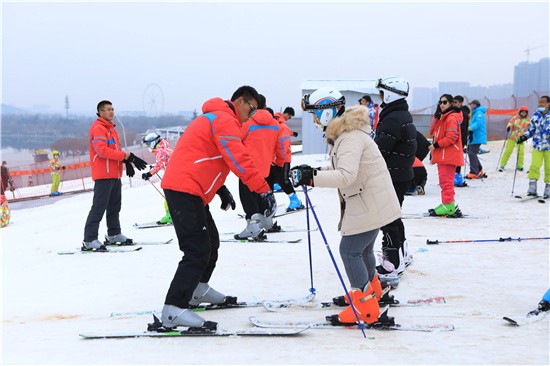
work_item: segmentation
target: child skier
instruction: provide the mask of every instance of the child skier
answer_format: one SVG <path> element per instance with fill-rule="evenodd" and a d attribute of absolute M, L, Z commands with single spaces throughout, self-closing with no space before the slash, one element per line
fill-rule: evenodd
<path fill-rule="evenodd" d="M 152 176 L 160 171 L 165 169 L 171 156 L 173 151 L 170 147 L 168 141 L 165 139 L 161 139 L 160 135 L 154 132 L 153 132 L 146 135 L 143 139 L 143 143 L 147 145 L 149 150 L 156 156 L 156 163 L 150 170 L 150 171 L 142 174 L 142 178 L 145 180 L 149 180 Z M 166 200 L 164 201 L 165 216 L 156 223 L 160 225 L 172 224 L 172 220 Z"/>
<path fill-rule="evenodd" d="M 50 159 L 49 167 L 51 168 L 52 183 L 50 196 L 58 196 L 62 194 L 58 191 L 61 179 L 60 170 L 64 170 L 66 167 L 61 165 L 59 158 L 59 152 L 56 150 L 52 150 L 52 159 Z"/>
<path fill-rule="evenodd" d="M 530 180 L 527 196 L 537 196 L 537 181 L 540 176 L 540 169 L 544 161 L 544 183 L 545 181 L 544 198 L 546 199 L 550 197 L 550 96 L 542 96 L 539 101 L 538 107 L 531 119 L 529 125 L 527 132 L 518 138 L 517 143 L 521 144 L 533 136 L 532 162 L 529 171 L 528 177 Z"/>
<path fill-rule="evenodd" d="M 499 165 L 499 172 L 503 171 L 515 147 L 518 149 L 518 157 L 516 166 L 519 171 L 523 171 L 524 159 L 524 143 L 516 143 L 519 137 L 525 134 L 529 125 L 530 119 L 528 116 L 528 110 L 527 106 L 521 106 L 518 112 L 509 122 L 506 127 L 508 138 L 505 145 L 505 149 Z"/>

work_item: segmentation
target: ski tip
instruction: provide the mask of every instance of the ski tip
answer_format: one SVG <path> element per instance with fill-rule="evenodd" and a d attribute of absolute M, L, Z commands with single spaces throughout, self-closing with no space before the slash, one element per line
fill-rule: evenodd
<path fill-rule="evenodd" d="M 508 324 L 515 326 L 519 326 L 519 324 L 514 320 L 508 317 L 503 317 L 503 321 L 504 319 L 507 323 Z"/>

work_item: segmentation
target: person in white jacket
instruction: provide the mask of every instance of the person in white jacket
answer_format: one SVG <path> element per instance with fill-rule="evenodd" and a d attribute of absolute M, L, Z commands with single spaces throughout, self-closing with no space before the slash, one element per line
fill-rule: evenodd
<path fill-rule="evenodd" d="M 393 319 L 384 314 L 380 314 L 379 300 L 383 302 L 381 285 L 376 270 L 376 261 L 373 250 L 374 243 L 381 227 L 395 220 L 401 216 L 400 206 L 385 162 L 376 144 L 370 136 L 371 132 L 368 110 L 359 106 L 345 108 L 345 99 L 338 90 L 330 88 L 322 88 L 309 95 L 304 96 L 302 106 L 305 111 L 313 114 L 314 122 L 324 131 L 332 166 L 325 168 L 313 168 L 307 165 L 293 167 L 291 176 L 295 186 L 302 185 L 337 188 L 340 201 L 341 218 L 337 229 L 341 232 L 340 253 L 351 288 L 346 297 L 335 298 L 336 303 L 351 300 L 361 321 L 369 323 L 393 323 Z M 334 323 L 353 323 L 357 321 L 352 308 L 349 304 L 343 311 L 336 315 L 327 318 Z"/>

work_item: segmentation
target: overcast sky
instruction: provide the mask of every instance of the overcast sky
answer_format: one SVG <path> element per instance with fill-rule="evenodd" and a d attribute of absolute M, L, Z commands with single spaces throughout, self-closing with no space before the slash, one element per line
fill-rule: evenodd
<path fill-rule="evenodd" d="M 525 50 L 531 46 L 530 61 L 537 61 L 548 56 L 549 32 L 549 2 L 425 2 L 321 1 L 261 2 L 248 1 L 154 2 L 34 1 L 2 1 L 2 103 L 30 109 L 33 105 L 50 105 L 52 112 L 64 112 L 65 95 L 69 95 L 72 113 L 94 113 L 99 100 L 110 99 L 117 110 L 143 110 L 145 89 L 151 83 L 159 85 L 164 95 L 164 112 L 171 113 L 200 108 L 205 100 L 218 96 L 228 100 L 235 88 L 245 84 L 251 85 L 267 97 L 268 104 L 277 110 L 288 105 L 300 108 L 300 82 L 311 79 L 373 79 L 390 75 L 399 75 L 409 80 L 412 87 L 436 87 L 439 81 L 468 81 L 472 86 L 512 83 L 514 65 L 527 59 Z"/>

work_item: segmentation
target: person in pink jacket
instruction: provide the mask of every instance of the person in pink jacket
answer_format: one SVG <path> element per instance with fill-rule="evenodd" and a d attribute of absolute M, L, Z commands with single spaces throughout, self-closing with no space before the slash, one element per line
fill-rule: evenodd
<path fill-rule="evenodd" d="M 165 170 L 168 163 L 173 152 L 167 140 L 165 139 L 161 139 L 161 136 L 154 132 L 153 132 L 146 135 L 143 139 L 143 143 L 147 145 L 149 150 L 155 155 L 156 161 L 154 166 L 150 170 L 150 171 L 142 174 L 142 179 L 148 180 L 155 174 L 162 170 Z M 172 220 L 166 200 L 164 200 L 165 216 L 160 219 L 156 224 L 163 225 L 172 224 Z"/>
<path fill-rule="evenodd" d="M 454 178 L 456 167 L 464 165 L 464 159 L 461 140 L 460 129 L 460 124 L 462 121 L 462 114 L 459 108 L 452 106 L 453 98 L 450 94 L 445 94 L 440 97 L 436 111 L 430 127 L 430 134 L 434 136 L 434 143 L 429 146 L 432 156 L 432 163 L 438 164 L 439 183 L 441 190 L 441 197 L 442 203 L 434 209 L 429 210 L 430 215 L 437 216 L 460 216 L 461 214 L 455 203 Z"/>

